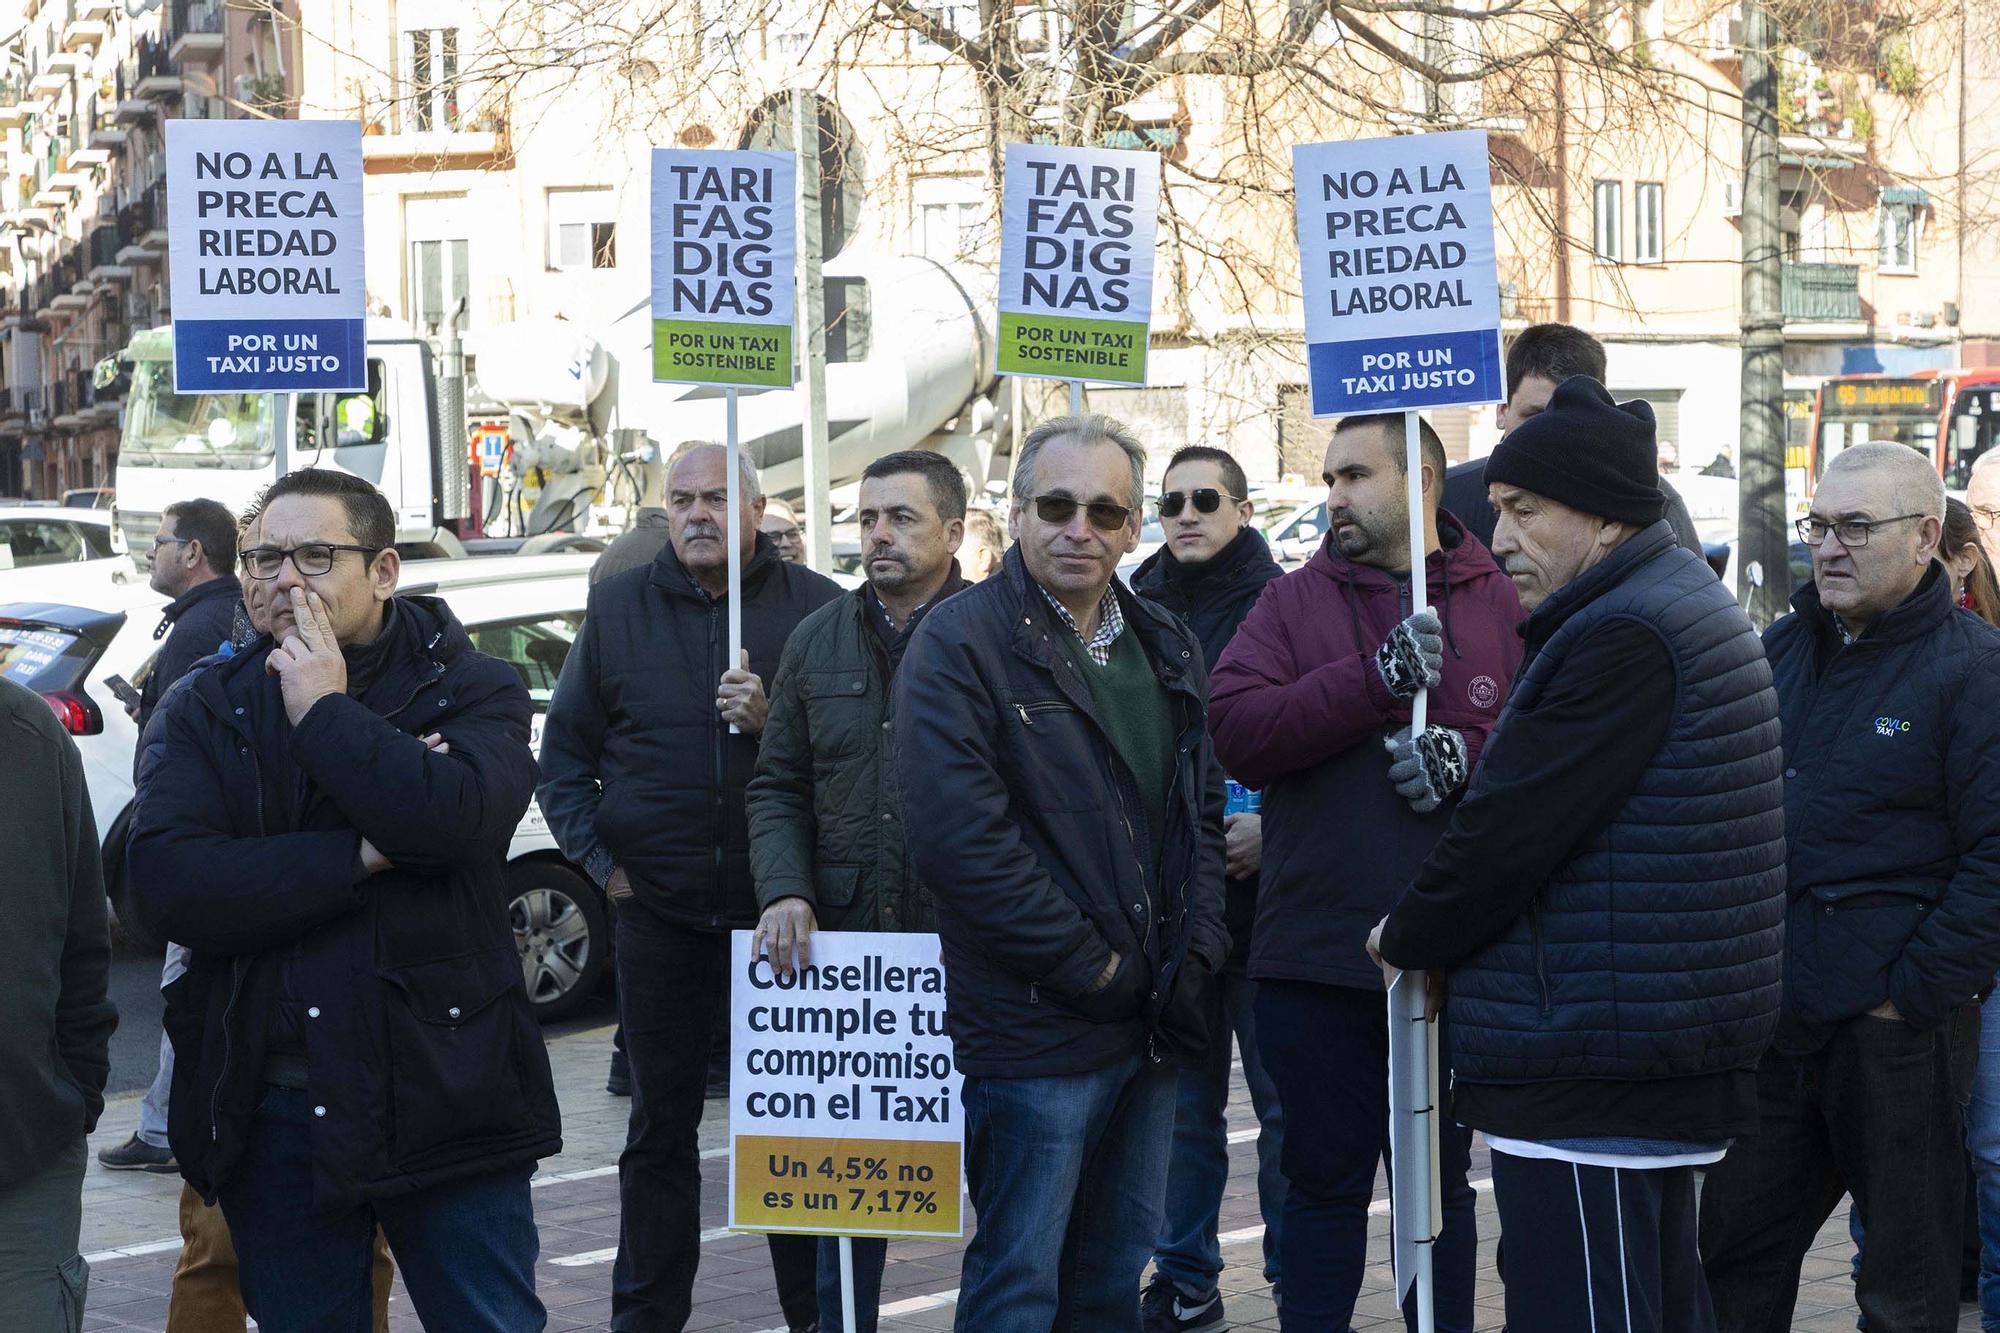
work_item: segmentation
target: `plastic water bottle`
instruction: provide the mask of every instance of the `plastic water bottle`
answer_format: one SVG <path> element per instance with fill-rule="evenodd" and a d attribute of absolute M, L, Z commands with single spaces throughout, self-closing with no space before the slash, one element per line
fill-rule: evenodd
<path fill-rule="evenodd" d="M 1261 792 L 1247 788 L 1242 784 L 1232 779 L 1225 779 L 1226 793 L 1225 815 L 1244 813 L 1259 813 L 1261 809 Z"/>

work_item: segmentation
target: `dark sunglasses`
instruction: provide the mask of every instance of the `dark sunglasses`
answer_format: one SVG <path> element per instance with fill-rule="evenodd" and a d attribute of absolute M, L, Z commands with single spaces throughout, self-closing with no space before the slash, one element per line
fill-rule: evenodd
<path fill-rule="evenodd" d="M 1102 501 L 1083 503 L 1069 497 L 1047 495 L 1035 497 L 1033 502 L 1039 519 L 1043 522 L 1054 525 L 1066 525 L 1072 521 L 1079 508 L 1085 509 L 1089 524 L 1100 531 L 1114 532 L 1126 526 L 1132 511 L 1129 507 Z"/>
<path fill-rule="evenodd" d="M 1225 499 L 1235 501 L 1240 498 L 1212 488 L 1198 488 L 1188 492 L 1175 491 L 1162 494 L 1156 505 L 1161 518 L 1179 517 L 1190 497 L 1197 512 L 1203 514 L 1214 514 Z"/>

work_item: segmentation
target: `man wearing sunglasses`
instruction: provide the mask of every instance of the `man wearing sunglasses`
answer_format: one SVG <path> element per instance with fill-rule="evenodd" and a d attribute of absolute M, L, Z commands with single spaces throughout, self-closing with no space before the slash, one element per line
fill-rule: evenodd
<path fill-rule="evenodd" d="M 1206 1026 L 1211 1037 L 1204 1052 L 1179 1075 L 1174 1137 L 1162 1231 L 1155 1252 L 1155 1276 L 1141 1300 L 1148 1333 L 1213 1326 L 1225 1318 L 1218 1282 L 1223 1266 L 1217 1234 L 1219 1209 L 1228 1174 L 1228 1105 L 1233 1032 L 1259 1124 L 1259 1201 L 1265 1224 L 1263 1243 L 1265 1279 L 1275 1287 L 1279 1280 L 1278 1257 L 1284 1182 L 1278 1163 L 1282 1130 L 1277 1095 L 1263 1066 L 1252 1029 L 1252 989 L 1246 971 L 1262 843 L 1260 813 L 1242 811 L 1225 815 L 1227 873 L 1224 915 L 1231 939 L 1231 954 L 1212 996 Z M 1246 477 L 1233 455 L 1215 447 L 1188 446 L 1175 453 L 1164 476 L 1157 508 L 1167 541 L 1131 577 L 1134 590 L 1177 614 L 1194 630 L 1211 669 L 1266 585 L 1283 574 L 1254 525 Z"/>
<path fill-rule="evenodd" d="M 955 1326 L 966 1333 L 1044 1333 L 1053 1328 L 1139 1333 L 1137 1288 L 1158 1233 L 1176 1096 L 1171 1058 L 1200 1049 L 1207 991 L 1225 961 L 1223 783 L 1204 728 L 1205 667 L 1201 644 L 1179 619 L 1115 581 L 1115 567 L 1137 545 L 1145 452 L 1125 426 L 1097 416 L 1046 421 L 1028 434 L 1016 462 L 1010 548 L 1000 574 L 936 606 L 918 628 L 896 680 L 897 760 L 912 866 L 937 900 L 955 1057 L 963 1074 L 970 1190 L 979 1226 L 966 1252 Z"/>
<path fill-rule="evenodd" d="M 1211 718 L 1218 754 L 1238 780 L 1263 789 L 1263 863 L 1249 952 L 1259 1052 L 1275 1083 L 1286 1122 L 1282 1163 L 1287 1183 L 1281 1250 L 1286 1327 L 1345 1330 L 1365 1276 L 1368 1211 L 1387 1133 L 1388 1030 L 1380 975 L 1363 943 L 1441 833 L 1499 714 L 1520 656 L 1518 598 L 1484 547 L 1438 504 L 1445 460 L 1442 442 L 1426 422 L 1420 429 L 1425 545 L 1421 563 L 1430 612 L 1412 616 L 1406 425 L 1401 413 L 1346 417 L 1334 431 L 1323 461 L 1330 532 L 1308 564 L 1271 584 L 1221 657 L 1213 682 Z M 1445 1224 L 1436 1259 L 1438 1329 L 1461 1333 L 1472 1328 L 1476 1240 L 1465 1134 L 1443 1132 Z M 1411 698 L 1428 686 L 1429 725 L 1416 746 L 1410 745 Z"/>
<path fill-rule="evenodd" d="M 244 1306 L 271 1333 L 362 1333 L 371 1326 L 370 1250 L 379 1223 L 405 1276 L 418 1317 L 430 1327 L 511 1333 L 543 1323 L 533 1272 L 538 1243 L 528 1181 L 538 1158 L 560 1150 L 560 1122 L 548 1062 L 523 984 L 506 908 L 503 857 L 534 790 L 529 699 L 513 669 L 480 653 L 441 600 L 399 595 L 392 507 L 363 479 L 309 468 L 276 480 L 260 500 L 261 531 L 239 557 L 246 577 L 270 584 L 268 632 L 175 690 L 145 741 L 128 857 L 135 895 L 147 926 L 189 947 L 188 970 L 167 988 L 167 1026 L 177 1055 L 168 1132 L 183 1175 L 207 1200 L 219 1200 L 235 1247 Z"/>
<path fill-rule="evenodd" d="M 1901 443 L 1872 442 L 1847 448 L 1829 466 L 1799 527 L 1814 573 L 1764 637 L 1782 709 L 1789 904 L 1784 933 L 1785 990 L 1775 1043 L 1758 1070 L 1758 1123 L 1709 1174 L 1702 1198 L 1700 1238 L 1721 1330 L 1747 1332 L 1789 1323 L 1808 1239 L 1847 1192 L 1867 1226 L 1855 1293 L 1867 1328 L 1883 1333 L 1956 1327 L 1965 1161 L 1963 1118 L 1979 1040 L 1979 1002 L 2000 964 L 2000 632 L 1954 606 L 1947 571 L 1937 558 L 1946 494 L 1929 458 Z"/>

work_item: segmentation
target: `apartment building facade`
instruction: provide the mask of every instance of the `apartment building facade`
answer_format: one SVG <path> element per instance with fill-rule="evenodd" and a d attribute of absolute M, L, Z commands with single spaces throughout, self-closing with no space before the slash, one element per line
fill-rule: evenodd
<path fill-rule="evenodd" d="M 835 210 L 848 248 L 934 258 L 989 303 L 999 233 L 984 106 L 970 69 L 942 46 L 869 18 L 867 6 L 784 0 L 758 5 L 492 0 L 241 0 L 24 0 L 0 95 L 6 165 L 0 193 L 0 494 L 109 485 L 124 381 L 112 356 L 133 333 L 169 317 L 161 127 L 171 117 L 274 115 L 355 118 L 364 125 L 370 311 L 434 333 L 462 300 L 468 336 L 566 319 L 642 364 L 648 274 L 647 150 L 734 145 L 782 123 L 791 88 L 813 87 L 838 166 Z M 1654 402 L 1668 464 L 1694 470 L 1735 451 L 1740 293 L 1740 18 L 1717 0 L 1657 0 L 1620 8 L 1609 42 L 1639 49 L 1669 95 L 1635 109 L 1559 68 L 1439 86 L 1363 58 L 1325 21 L 1310 35 L 1335 77 L 1370 89 L 1371 122 L 1246 79 L 1177 74 L 1124 107 L 1104 142 L 1157 149 L 1168 159 L 1149 386 L 1091 391 L 1092 406 L 1140 421 L 1160 458 L 1181 442 L 1232 447 L 1255 476 L 1315 475 L 1326 424 L 1309 420 L 1288 197 L 1291 142 L 1474 124 L 1493 136 L 1503 315 L 1511 327 L 1557 318 L 1591 329 L 1610 346 L 1612 387 Z M 1796 406 L 1828 374 L 1982 363 L 2000 351 L 2000 173 L 1983 166 L 2000 142 L 2000 76 L 1982 73 L 1980 22 L 1903 31 L 1864 62 L 1789 49 L 1781 60 L 1787 388 Z M 1060 77 L 1068 37 L 1047 10 L 1021 8 L 1013 21 L 1030 77 Z M 1485 408 L 1436 414 L 1454 456 L 1484 452 L 1496 433 Z M 945 2 L 927 11 L 949 29 L 977 37 L 978 5 Z M 1445 48 L 1475 60 L 1486 37 L 1473 25 L 1445 35 Z M 1135 5 L 1131 27 L 1141 36 L 1159 13 Z M 893 293 L 875 294 L 876 318 L 893 318 Z"/>

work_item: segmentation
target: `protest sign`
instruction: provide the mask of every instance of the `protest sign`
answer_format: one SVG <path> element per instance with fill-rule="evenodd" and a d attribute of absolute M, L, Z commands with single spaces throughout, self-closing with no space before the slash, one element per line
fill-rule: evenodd
<path fill-rule="evenodd" d="M 365 288 L 361 127 L 353 121 L 170 120 L 165 124 L 170 278 L 173 295 L 174 376 L 176 393 L 366 390 Z"/>
<path fill-rule="evenodd" d="M 793 341 L 796 165 L 793 154 L 761 151 L 654 150 L 651 157 L 653 374 L 655 381 L 789 388 L 793 379 Z"/>
<path fill-rule="evenodd" d="M 729 1226 L 734 1229 L 857 1236 L 960 1236 L 963 1121 L 956 1068 L 945 1023 L 945 986 L 937 935 L 818 931 L 811 937 L 811 963 L 780 979 L 765 960 L 751 958 L 752 931 L 735 931 L 732 939 Z"/>
<path fill-rule="evenodd" d="M 1317 416 L 1494 402 L 1504 398 L 1500 356 L 1498 293 L 1486 134 L 1470 130 L 1294 147 L 1294 172 L 1312 411 Z"/>
<path fill-rule="evenodd" d="M 1152 152 L 1007 144 L 1005 152 L 1000 289 L 998 367 L 1002 373 L 1034 377 L 1145 384 L 1160 173 L 1158 156 Z"/>

